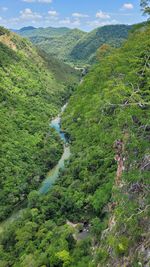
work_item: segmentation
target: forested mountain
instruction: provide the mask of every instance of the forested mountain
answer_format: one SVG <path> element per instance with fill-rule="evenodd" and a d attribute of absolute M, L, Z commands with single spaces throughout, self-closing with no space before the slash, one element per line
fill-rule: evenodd
<path fill-rule="evenodd" d="M 22 32 L 22 36 L 23 34 L 23 33 L 28 31 L 29 32 L 35 30 L 36 30 L 36 28 L 32 26 L 26 26 L 28 27 L 24 27 L 19 30 L 12 29 L 10 30 L 16 33 L 18 33 Z"/>
<path fill-rule="evenodd" d="M 25 199 L 27 194 L 38 186 L 45 173 L 56 164 L 62 152 L 62 146 L 57 135 L 53 132 L 49 133 L 49 122 L 52 117 L 57 114 L 61 106 L 69 95 L 74 85 L 77 81 L 77 75 L 72 68 L 57 61 L 52 60 L 47 56 L 33 47 L 29 41 L 18 36 L 0 27 L 0 126 L 0 145 L 1 149 L 0 160 L 0 220 L 3 220 L 12 210 L 17 205 Z"/>
<path fill-rule="evenodd" d="M 127 39 L 128 33 L 132 26 L 122 25 L 110 25 L 102 27 L 96 29 L 91 32 L 87 33 L 77 29 L 72 30 L 67 28 L 45 28 L 33 29 L 23 28 L 17 32 L 21 35 L 27 37 L 36 45 L 48 53 L 66 62 L 74 64 L 85 64 L 94 62 L 97 49 L 102 45 L 106 43 L 114 47 L 120 47 L 123 41 Z"/>
<path fill-rule="evenodd" d="M 107 26 L 104 26 L 96 29 L 84 36 L 74 47 L 70 55 L 71 59 L 75 61 L 87 62 L 89 63 L 94 61 L 95 59 L 96 52 L 99 47 L 104 44 L 107 44 L 113 47 L 120 47 L 123 42 L 128 36 L 129 30 L 131 30 L 131 26 L 123 25 L 111 25 Z"/>
<path fill-rule="evenodd" d="M 7 227 L 0 238 L 1 243 L 0 262 L 1 266 L 25 267 L 29 266 L 40 267 L 102 267 L 111 266 L 115 267 L 128 266 L 136 267 L 140 266 L 149 267 L 148 233 L 149 227 L 148 213 L 150 205 L 148 197 L 148 172 L 150 168 L 149 162 L 150 156 L 149 145 L 150 89 L 150 25 L 148 24 L 134 29 L 125 43 L 120 49 L 113 49 L 111 53 L 101 57 L 101 61 L 90 71 L 71 98 L 63 118 L 63 126 L 70 141 L 71 151 L 70 161 L 66 163 L 66 168 L 61 172 L 58 181 L 44 197 L 35 192 L 29 197 L 28 206 L 23 215 Z M 15 88 L 15 100 L 11 91 L 7 90 L 16 77 L 13 73 L 5 90 L 11 94 L 10 100 L 15 102 L 20 87 Z M 12 63 L 8 69 L 13 69 L 14 61 L 17 67 L 18 58 L 14 51 L 11 57 Z M 7 118 L 15 123 L 16 111 L 13 107 Z M 37 95 L 36 87 L 41 92 L 40 79 L 34 88 L 34 97 L 41 97 Z M 49 94 L 49 89 L 46 94 L 39 99 L 42 103 L 39 108 L 43 105 L 43 101 L 46 101 Z M 35 144 L 38 138 L 34 131 L 34 120 L 32 119 L 32 132 L 37 137 L 30 142 Z M 24 98 L 28 96 L 24 93 L 21 97 L 21 103 L 25 106 Z M 46 102 L 47 112 L 54 109 Z M 33 96 L 32 90 L 28 90 L 26 86 L 27 93 Z M 36 106 L 36 99 L 32 105 L 32 111 Z M 46 115 L 42 111 L 42 124 Z M 46 70 L 47 80 L 52 82 Z M 36 115 L 39 127 L 40 118 Z M 4 98 L 3 103 L 5 109 L 6 102 Z M 23 67 L 26 62 L 25 55 Z M 21 122 L 18 127 L 23 127 Z M 11 136 L 15 136 L 13 130 Z M 31 161 L 29 166 L 33 168 Z M 9 55 L 10 49 L 6 53 Z M 30 78 L 31 73 L 27 73 Z M 29 64 L 30 68 L 34 66 Z M 34 151 L 34 159 L 36 154 Z M 38 164 L 42 162 L 38 160 Z"/>
<path fill-rule="evenodd" d="M 36 45 L 51 55 L 55 57 L 64 61 L 68 61 L 69 54 L 70 54 L 73 48 L 77 43 L 86 33 L 80 30 L 76 29 L 62 28 L 57 28 L 49 27 L 47 28 L 29 29 L 24 29 L 24 28 L 18 31 L 18 35 L 19 34 L 25 37 L 28 37 L 32 43 Z"/>
<path fill-rule="evenodd" d="M 24 37 L 34 37 L 39 36 L 40 38 L 40 36 L 44 38 L 45 37 L 50 37 L 61 36 L 71 31 L 69 28 L 64 27 L 56 28 L 52 27 L 42 28 L 43 27 L 39 28 L 35 28 L 31 26 L 27 27 L 24 27 L 17 31 L 19 33 Z"/>

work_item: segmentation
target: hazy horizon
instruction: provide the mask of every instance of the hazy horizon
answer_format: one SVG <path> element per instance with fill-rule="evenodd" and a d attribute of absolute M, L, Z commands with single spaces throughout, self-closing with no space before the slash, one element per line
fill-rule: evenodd
<path fill-rule="evenodd" d="M 12 1 L 8 0 L 1 0 L 0 9 L 0 25 L 12 29 L 19 29 L 23 27 L 32 26 L 38 28 L 40 27 L 44 28 L 51 27 L 60 28 L 58 27 L 77 28 L 85 31 L 89 31 L 95 28 L 106 25 L 121 24 L 132 25 L 146 20 L 146 17 L 142 16 L 139 1 L 133 0 L 132 1 L 118 0 L 113 3 L 107 0 L 105 1 L 89 0 L 84 3 L 78 0 L 74 2 L 70 2 L 70 0 L 16 0 Z"/>

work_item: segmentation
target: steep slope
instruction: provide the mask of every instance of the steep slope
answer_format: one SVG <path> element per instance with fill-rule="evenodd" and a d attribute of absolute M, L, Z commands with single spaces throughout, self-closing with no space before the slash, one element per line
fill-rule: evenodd
<path fill-rule="evenodd" d="M 123 41 L 127 39 L 128 33 L 132 26 L 122 25 L 110 25 L 102 27 L 96 29 L 91 32 L 87 33 L 77 29 L 72 30 L 67 28 L 52 28 L 26 29 L 21 29 L 18 33 L 23 36 L 27 37 L 36 45 L 48 53 L 61 60 L 69 63 L 76 64 L 81 64 L 94 63 L 95 59 L 96 52 L 99 47 L 105 43 L 109 44 L 113 47 L 120 47 Z"/>
<path fill-rule="evenodd" d="M 86 33 L 80 30 L 76 29 L 70 30 L 72 29 L 66 28 L 59 28 L 47 27 L 49 28 L 29 29 L 22 29 L 18 31 L 19 34 L 30 39 L 30 41 L 45 51 L 49 54 L 54 56 L 64 61 L 68 61 L 68 56 L 71 52 L 73 48 L 77 43 Z"/>
<path fill-rule="evenodd" d="M 70 62 L 69 57 L 69 56 L 71 53 L 71 52 L 74 47 L 83 36 L 87 34 L 86 33 L 82 31 L 77 29 L 72 29 L 74 30 L 71 30 L 65 34 L 61 36 L 49 37 L 51 38 L 44 40 L 39 41 L 41 42 L 36 43 L 35 39 L 31 38 L 31 41 L 35 43 L 37 45 L 42 49 L 50 54 L 51 54 L 59 59 L 69 63 Z"/>
<path fill-rule="evenodd" d="M 26 26 L 28 27 L 24 27 L 19 30 L 15 29 L 10 29 L 11 31 L 16 33 L 23 32 L 21 33 L 25 32 L 29 32 L 35 30 L 36 30 L 36 28 L 32 26 Z"/>
<path fill-rule="evenodd" d="M 56 184 L 46 196 L 35 195 L 29 198 L 28 207 L 23 217 L 9 226 L 1 237 L 1 265 L 4 267 L 8 266 L 19 267 L 33 266 L 60 267 L 101 267 L 111 266 L 115 267 L 126 266 L 149 266 L 148 235 L 149 223 L 148 219 L 149 203 L 148 195 L 149 191 L 148 186 L 149 154 L 149 119 L 150 111 L 149 107 L 150 101 L 150 56 L 150 26 L 145 26 L 131 34 L 128 40 L 121 49 L 118 49 L 101 61 L 88 75 L 71 98 L 63 120 L 63 125 L 70 138 L 72 156 L 66 165 L 66 169 L 60 173 L 60 177 Z"/>
<path fill-rule="evenodd" d="M 56 79 L 59 74 L 59 63 L 55 64 L 53 59 L 53 66 L 50 64 L 51 60 L 44 61 L 44 59 L 30 42 L 0 27 L 0 97 L 1 103 L 0 114 L 1 133 L 0 144 L 1 148 L 0 163 L 0 201 L 1 205 L 0 210 L 0 220 L 4 219 L 8 213 L 12 211 L 12 207 L 14 207 L 23 200 L 30 191 L 38 186 L 42 177 L 59 159 L 62 152 L 62 148 L 55 133 L 49 133 L 49 121 L 59 110 L 60 106 L 64 103 L 65 99 L 70 93 L 71 87 L 77 80 L 77 76 L 70 67 L 64 66 L 65 75 L 62 74 L 60 78 Z M 71 81 L 66 83 L 67 79 Z M 55 66 L 55 69 L 51 69 Z"/>
<path fill-rule="evenodd" d="M 55 57 L 40 49 L 40 50 L 37 48 L 38 53 L 44 60 L 49 69 L 53 74 L 56 80 L 62 84 L 69 87 L 67 88 L 70 88 L 70 93 L 74 86 L 75 86 L 77 81 L 77 76 L 79 80 L 80 75 L 81 77 L 81 72 L 80 70 L 76 70 L 68 64 L 64 62 L 63 62 Z"/>
<path fill-rule="evenodd" d="M 90 257 L 93 259 L 92 263 L 89 257 L 87 265 L 85 264 L 87 257 L 78 263 L 76 258 L 71 266 L 110 266 L 118 267 L 123 266 L 149 266 L 149 212 L 150 208 L 149 195 L 149 187 L 150 153 L 149 146 L 150 124 L 150 25 L 140 27 L 133 33 L 123 47 L 106 58 L 104 58 L 101 62 L 87 77 L 70 101 L 64 120 L 64 124 L 72 140 L 74 157 L 71 166 L 64 179 L 65 184 L 70 185 L 67 195 L 72 195 L 71 199 L 75 200 L 75 196 L 77 191 L 80 201 L 80 207 L 74 200 L 69 214 L 75 213 L 69 218 L 81 221 L 89 221 L 93 235 L 91 246 L 92 246 Z"/>
<path fill-rule="evenodd" d="M 81 39 L 73 49 L 70 55 L 71 59 L 76 61 L 80 61 L 89 62 L 93 61 L 97 50 L 101 45 L 105 44 L 105 43 L 110 45 L 113 47 L 120 47 L 123 42 L 127 39 L 128 33 L 131 28 L 131 26 L 123 25 L 110 25 L 108 26 L 104 26 L 96 29 L 86 35 L 85 36 L 85 37 Z"/>

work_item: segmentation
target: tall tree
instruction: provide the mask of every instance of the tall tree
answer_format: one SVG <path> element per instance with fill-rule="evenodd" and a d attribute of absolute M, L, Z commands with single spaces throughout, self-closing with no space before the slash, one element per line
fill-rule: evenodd
<path fill-rule="evenodd" d="M 147 14 L 150 15 L 150 0 L 141 0 L 141 5 L 140 3 L 143 13 L 143 14 Z"/>

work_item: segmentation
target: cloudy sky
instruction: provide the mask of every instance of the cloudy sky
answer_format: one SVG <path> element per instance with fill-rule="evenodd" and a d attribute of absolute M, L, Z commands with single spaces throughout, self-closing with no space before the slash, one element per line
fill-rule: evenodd
<path fill-rule="evenodd" d="M 46 27 L 50 26 L 59 27 L 66 26 L 72 28 L 79 28 L 87 31 L 100 26 L 111 24 L 131 24 L 139 22 L 147 19 L 141 15 L 139 4 L 140 1 L 136 0 L 127 1 L 121 0 L 0 0 L 0 24 L 8 28 L 13 28 L 17 29 L 26 26 L 30 25 L 36 27 Z"/>

